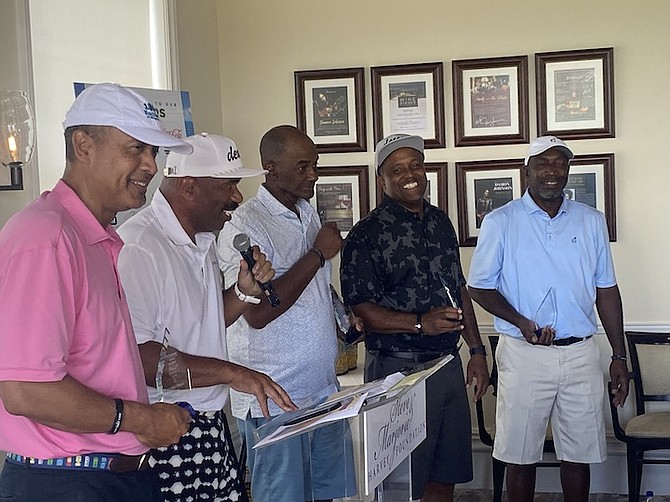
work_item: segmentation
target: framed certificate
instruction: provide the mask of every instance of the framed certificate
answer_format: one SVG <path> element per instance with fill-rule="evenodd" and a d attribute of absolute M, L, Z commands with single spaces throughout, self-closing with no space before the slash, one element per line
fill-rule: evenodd
<path fill-rule="evenodd" d="M 362 152 L 367 150 L 365 114 L 364 68 L 350 68 L 348 69 L 301 71 L 294 72 L 296 104 L 297 127 L 306 133 L 314 142 L 319 153 Z"/>
<path fill-rule="evenodd" d="M 541 53 L 535 54 L 536 72 L 537 116 L 538 135 L 552 134 L 564 139 L 610 138 L 615 136 L 613 64 L 613 48 Z"/>
<path fill-rule="evenodd" d="M 315 195 L 310 201 L 317 211 L 322 221 L 334 221 L 338 224 L 342 237 L 346 236 L 356 222 L 369 212 L 369 201 L 368 166 L 362 165 L 356 166 L 319 167 L 318 172 L 319 178 L 315 187 Z"/>
<path fill-rule="evenodd" d="M 442 148 L 446 146 L 445 142 L 443 72 L 442 63 L 425 63 L 419 64 L 371 67 L 374 136 L 375 144 L 390 134 L 402 133 L 420 136 L 424 139 L 425 148 Z"/>
<path fill-rule="evenodd" d="M 471 146 L 501 144 L 525 143 L 529 141 L 528 110 L 528 57 L 523 56 L 453 61 L 452 66 L 454 110 L 455 120 L 454 133 L 456 146 Z"/>
<path fill-rule="evenodd" d="M 525 189 L 525 179 L 523 175 L 524 159 L 505 160 L 461 162 L 456 162 L 456 170 L 459 237 L 460 245 L 464 247 L 475 246 L 482 221 L 488 213 L 514 199 L 521 197 Z"/>

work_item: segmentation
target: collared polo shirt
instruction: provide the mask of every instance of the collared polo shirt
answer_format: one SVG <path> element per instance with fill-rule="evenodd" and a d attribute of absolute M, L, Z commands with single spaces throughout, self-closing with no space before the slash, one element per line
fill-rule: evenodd
<path fill-rule="evenodd" d="M 555 323 L 556 338 L 583 337 L 595 334 L 597 327 L 595 311 L 596 289 L 616 286 L 616 280 L 605 219 L 602 213 L 584 204 L 564 199 L 556 216 L 552 218 L 535 203 L 527 191 L 521 198 L 512 201 L 488 214 L 483 220 L 477 245 L 471 262 L 468 284 L 476 288 L 498 290 L 516 311 L 541 327 Z M 522 334 L 518 328 L 505 320 L 495 317 L 494 324 L 497 332 L 520 338 Z"/>
<path fill-rule="evenodd" d="M 184 230 L 163 194 L 157 190 L 150 205 L 132 217 L 120 227 L 119 233 L 126 243 L 118 260 L 122 282 L 127 293 L 132 320 L 138 345 L 151 341 L 161 343 L 166 336 L 169 346 L 188 354 L 227 360 L 226 333 L 223 310 L 222 283 L 214 242 L 216 237 L 210 232 L 197 233 L 195 244 Z M 217 385 L 189 390 L 163 390 L 163 399 L 168 402 L 187 401 L 198 411 L 217 411 L 223 408 L 228 396 L 228 385 Z M 148 386 L 151 403 L 160 400 L 155 386 Z"/>
<path fill-rule="evenodd" d="M 445 288 L 446 284 L 457 305 L 461 306 L 460 291 L 465 282 L 461 268 L 457 239 L 452 224 L 445 212 L 425 202 L 423 216 L 413 213 L 385 195 L 381 204 L 355 225 L 348 235 L 342 250 L 340 274 L 343 297 L 348 306 L 368 302 L 399 312 L 424 313 L 438 306 L 452 306 Z M 368 349 L 379 349 L 395 351 L 442 351 L 455 349 L 459 338 L 459 332 L 446 332 L 437 336 L 418 336 L 416 332 L 384 334 L 368 330 L 365 342 Z"/>
<path fill-rule="evenodd" d="M 330 290 L 331 266 L 329 260 L 315 275 L 292 306 L 262 329 L 253 329 L 242 316 L 229 328 L 228 344 L 231 361 L 268 374 L 283 387 L 297 404 L 336 389 L 335 362 L 337 355 L 336 325 Z M 226 283 L 231 284 L 236 279 L 239 267 L 240 253 L 232 247 L 233 238 L 239 233 L 248 234 L 252 245 L 258 245 L 272 263 L 278 278 L 284 274 L 311 249 L 321 226 L 316 210 L 305 200 L 300 199 L 297 204 L 299 216 L 279 202 L 262 184 L 256 195 L 236 209 L 230 222 L 226 223 L 218 238 L 218 249 Z M 254 396 L 233 391 L 231 395 L 232 412 L 238 418 L 245 419 L 250 411 L 252 417 L 261 417 L 262 413 Z M 275 416 L 283 411 L 269 400 L 270 413 Z"/>
<path fill-rule="evenodd" d="M 0 381 L 55 382 L 69 376 L 91 389 L 111 398 L 148 402 L 143 373 L 124 294 L 117 276 L 116 263 L 123 242 L 111 227 L 103 228 L 75 192 L 61 180 L 51 192 L 46 192 L 9 220 L 0 233 Z M 94 452 L 119 452 L 136 455 L 147 450 L 132 433 L 122 432 L 112 436 L 104 433 L 78 434 L 58 430 L 32 421 L 26 417 L 10 415 L 0 404 L 0 450 L 45 459 Z"/>

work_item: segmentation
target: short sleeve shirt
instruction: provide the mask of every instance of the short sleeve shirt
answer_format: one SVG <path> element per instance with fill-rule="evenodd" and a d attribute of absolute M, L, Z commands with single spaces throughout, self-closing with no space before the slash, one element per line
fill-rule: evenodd
<path fill-rule="evenodd" d="M 340 275 L 342 291 L 345 303 L 351 306 L 366 302 L 374 303 L 388 309 L 401 312 L 424 313 L 437 306 L 452 306 L 446 287 L 456 302 L 460 306 L 460 290 L 465 282 L 460 263 L 457 238 L 452 224 L 445 212 L 425 202 L 423 217 L 406 209 L 386 195 L 381 204 L 355 225 L 348 235 L 342 250 Z M 421 337 L 414 333 L 381 334 L 369 330 L 365 342 L 368 349 L 376 350 L 415 351 L 441 351 L 454 349 L 459 339 L 459 332 L 447 332 L 437 336 Z"/>
<path fill-rule="evenodd" d="M 103 228 L 75 192 L 60 180 L 53 190 L 44 194 L 10 219 L 0 233 L 0 381 L 55 382 L 69 376 L 105 396 L 148 403 L 143 372 L 124 293 L 115 267 L 122 242 L 112 227 Z M 132 433 L 123 432 L 113 435 L 102 433 L 78 434 L 55 429 L 32 421 L 26 417 L 10 415 L 0 404 L 0 450 L 45 459 L 94 452 L 118 452 L 136 455 L 147 450 Z"/>
<path fill-rule="evenodd" d="M 571 337 L 586 337 L 596 332 L 597 326 L 594 305 L 598 288 L 607 288 L 616 285 L 616 280 L 605 219 L 603 214 L 587 205 L 571 200 L 563 200 L 556 217 L 552 218 L 535 203 L 527 191 L 522 198 L 514 200 L 488 214 L 483 220 L 477 245 L 471 261 L 468 284 L 474 288 L 498 290 L 515 310 L 541 327 L 554 325 L 557 339 Z M 494 323 L 497 332 L 520 338 L 522 334 L 516 326 L 495 316 Z"/>
<path fill-rule="evenodd" d="M 183 353 L 227 360 L 226 331 L 223 312 L 222 281 L 215 246 L 215 235 L 210 232 L 196 233 L 194 243 L 181 225 L 163 194 L 157 190 L 149 206 L 133 216 L 119 228 L 119 234 L 126 241 L 119 257 L 119 268 L 123 284 L 128 296 L 134 330 L 139 345 L 148 342 L 166 343 Z M 172 402 L 187 401 L 198 411 L 217 411 L 222 409 L 228 398 L 228 385 L 214 385 L 180 390 L 165 389 L 160 397 L 155 386 L 148 386 L 150 400 Z"/>
<path fill-rule="evenodd" d="M 331 266 L 329 261 L 319 269 L 298 298 L 286 311 L 261 329 L 253 329 L 242 316 L 228 328 L 228 347 L 231 361 L 268 374 L 285 389 L 295 403 L 300 403 L 336 390 L 335 362 L 337 355 L 337 333 L 330 290 Z M 321 226 L 318 216 L 308 201 L 300 199 L 297 204 L 299 216 L 279 202 L 262 184 L 256 195 L 234 211 L 231 221 L 225 224 L 218 238 L 218 250 L 226 284 L 232 284 L 239 270 L 240 254 L 231 244 L 238 233 L 246 233 L 252 245 L 258 245 L 272 263 L 278 278 L 284 274 L 311 249 Z M 230 392 L 233 415 L 244 420 L 250 413 L 253 418 L 263 416 L 254 396 L 234 391 Z M 281 410 L 271 399 L 268 403 L 271 415 L 281 414 Z"/>

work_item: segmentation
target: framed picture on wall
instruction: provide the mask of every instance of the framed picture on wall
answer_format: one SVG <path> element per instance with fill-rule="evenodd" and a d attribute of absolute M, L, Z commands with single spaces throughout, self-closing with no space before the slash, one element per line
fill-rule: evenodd
<path fill-rule="evenodd" d="M 318 169 L 319 178 L 315 187 L 315 194 L 310 201 L 317 211 L 322 221 L 336 221 L 344 239 L 356 222 L 369 212 L 369 201 L 368 166 L 362 165 L 352 166 L 322 167 Z"/>
<path fill-rule="evenodd" d="M 388 135 L 398 133 L 417 135 L 424 138 L 426 148 L 442 148 L 446 146 L 445 137 L 443 86 L 443 63 L 425 63 L 419 64 L 371 67 L 374 138 L 375 144 Z"/>
<path fill-rule="evenodd" d="M 607 48 L 541 53 L 535 53 L 537 106 L 537 119 L 538 135 L 550 134 L 566 139 L 610 138 L 615 136 L 613 51 L 611 47 Z"/>
<path fill-rule="evenodd" d="M 603 212 L 606 218 L 610 241 L 615 242 L 617 238 L 614 169 L 614 153 L 577 155 L 571 160 L 568 182 L 564 190 L 565 197 L 584 203 Z"/>
<path fill-rule="evenodd" d="M 452 68 L 454 111 L 454 133 L 456 146 L 468 146 L 523 143 L 529 142 L 528 99 L 528 56 L 522 56 L 452 61 Z"/>
<path fill-rule="evenodd" d="M 456 162 L 456 179 L 459 237 L 460 245 L 464 247 L 475 246 L 482 222 L 488 213 L 514 199 L 521 197 L 525 189 L 525 179 L 523 175 L 524 159 Z"/>
<path fill-rule="evenodd" d="M 448 209 L 448 184 L 447 167 L 449 165 L 445 162 L 439 162 L 435 163 L 424 163 L 427 177 L 427 185 L 424 197 L 429 203 L 440 208 L 447 213 Z M 384 192 L 381 180 L 377 177 L 376 192 L 376 200 L 377 206 L 382 201 Z"/>
<path fill-rule="evenodd" d="M 345 69 L 302 71 L 294 72 L 296 104 L 297 127 L 306 133 L 314 142 L 319 153 L 362 152 L 367 150 L 365 112 L 364 71 L 362 67 Z"/>

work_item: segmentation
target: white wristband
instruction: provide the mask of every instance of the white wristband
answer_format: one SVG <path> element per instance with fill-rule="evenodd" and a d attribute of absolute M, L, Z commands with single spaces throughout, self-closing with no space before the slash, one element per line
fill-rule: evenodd
<path fill-rule="evenodd" d="M 237 283 L 235 283 L 234 287 L 234 291 L 238 299 L 243 302 L 254 304 L 259 304 L 261 301 L 261 299 L 256 297 L 247 295 L 241 292 L 239 288 Z"/>

